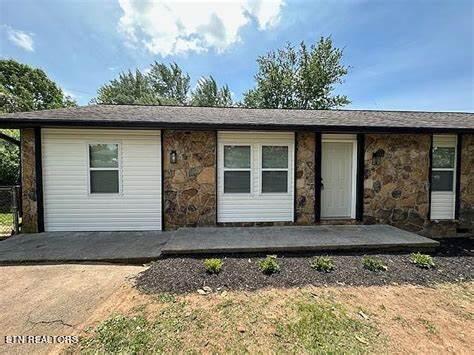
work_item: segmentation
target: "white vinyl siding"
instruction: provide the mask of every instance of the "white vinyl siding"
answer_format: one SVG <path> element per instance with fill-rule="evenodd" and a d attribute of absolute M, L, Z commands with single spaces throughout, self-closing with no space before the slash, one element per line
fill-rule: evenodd
<path fill-rule="evenodd" d="M 132 230 L 161 230 L 161 152 L 160 131 L 152 130 L 81 129 L 44 128 L 42 132 L 43 184 L 45 231 L 109 231 Z M 110 143 L 119 144 L 120 176 L 120 192 L 111 194 L 101 193 L 91 194 L 89 188 L 89 144 Z"/>
<path fill-rule="evenodd" d="M 293 167 L 294 163 L 294 132 L 239 132 L 218 132 L 218 222 L 266 222 L 293 221 L 294 199 Z M 224 193 L 224 170 L 223 165 L 225 145 L 243 145 L 251 146 L 251 193 Z M 288 146 L 288 188 L 286 193 L 262 193 L 262 146 Z"/>
<path fill-rule="evenodd" d="M 432 176 L 434 171 L 452 171 L 453 178 L 452 179 L 452 191 L 431 191 L 431 220 L 449 220 L 454 219 L 455 211 L 455 204 L 456 196 L 455 192 L 456 180 L 456 175 L 457 137 L 454 135 L 433 135 L 433 149 L 446 147 L 449 148 L 454 148 L 454 164 L 453 168 L 443 169 L 432 167 Z"/>

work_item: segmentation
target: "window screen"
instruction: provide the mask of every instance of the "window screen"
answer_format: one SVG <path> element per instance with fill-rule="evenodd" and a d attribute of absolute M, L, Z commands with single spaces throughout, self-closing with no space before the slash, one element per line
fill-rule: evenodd
<path fill-rule="evenodd" d="M 288 192 L 288 171 L 262 171 L 262 193 L 271 193 L 273 192 L 284 193 Z"/>
<path fill-rule="evenodd" d="M 432 172 L 431 187 L 432 191 L 454 191 L 454 179 L 456 151 L 456 147 L 434 147 L 432 154 Z"/>
<path fill-rule="evenodd" d="M 224 193 L 251 193 L 251 146 L 227 145 L 224 148 Z"/>
<path fill-rule="evenodd" d="M 453 185 L 454 175 L 453 171 L 433 171 L 432 174 L 432 191 L 453 191 L 454 186 Z"/>
<path fill-rule="evenodd" d="M 250 171 L 224 171 L 224 193 L 250 193 Z"/>
<path fill-rule="evenodd" d="M 289 150 L 288 146 L 262 146 L 262 172 L 261 170 L 262 181 L 261 185 L 262 189 L 262 193 L 288 193 L 288 178 Z"/>
<path fill-rule="evenodd" d="M 119 174 L 119 149 L 118 144 L 89 144 L 89 163 L 90 185 L 90 193 L 119 193 L 120 189 L 119 183 L 120 179 Z"/>
<path fill-rule="evenodd" d="M 432 159 L 433 167 L 434 169 L 439 168 L 454 168 L 455 164 L 455 148 L 453 147 L 436 147 L 433 151 L 433 161 Z"/>

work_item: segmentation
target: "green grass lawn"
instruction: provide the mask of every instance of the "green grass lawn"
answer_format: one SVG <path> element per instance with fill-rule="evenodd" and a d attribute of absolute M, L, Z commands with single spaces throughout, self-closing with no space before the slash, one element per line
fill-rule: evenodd
<path fill-rule="evenodd" d="M 11 231 L 13 228 L 13 214 L 9 213 L 0 213 L 0 235 L 9 235 Z"/>
<path fill-rule="evenodd" d="M 473 341 L 469 331 L 474 316 L 472 304 L 474 292 L 474 282 L 431 285 L 427 287 L 407 285 L 391 285 L 372 287 L 307 287 L 283 289 L 266 289 L 252 292 L 232 291 L 221 291 L 203 296 L 195 292 L 182 295 L 162 294 L 142 294 L 131 288 L 126 288 L 109 304 L 114 306 L 108 311 L 101 311 L 80 338 L 79 344 L 71 346 L 66 353 L 81 354 L 159 354 L 163 353 L 206 354 L 366 354 L 424 354 L 433 352 L 446 353 L 471 353 Z"/>
<path fill-rule="evenodd" d="M 315 299 L 310 293 L 301 293 L 294 297 L 288 298 L 286 302 L 280 303 L 281 298 L 270 294 L 262 297 L 253 296 L 237 299 L 231 296 L 221 299 L 212 301 L 209 305 L 199 306 L 192 303 L 176 299 L 172 296 L 154 307 L 153 311 L 147 311 L 145 306 L 136 308 L 132 315 L 117 314 L 105 320 L 94 329 L 90 329 L 74 351 L 78 353 L 138 353 L 197 352 L 220 353 L 251 353 L 255 352 L 284 353 L 318 353 L 325 354 L 346 353 L 357 354 L 381 351 L 386 341 L 372 322 L 365 320 L 339 303 L 325 297 Z M 255 310 L 265 310 L 262 313 Z"/>

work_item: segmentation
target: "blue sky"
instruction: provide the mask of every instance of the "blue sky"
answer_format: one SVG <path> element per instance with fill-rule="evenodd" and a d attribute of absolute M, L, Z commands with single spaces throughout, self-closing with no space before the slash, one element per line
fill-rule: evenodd
<path fill-rule="evenodd" d="M 344 63 L 352 66 L 345 82 L 337 88 L 337 92 L 348 95 L 353 103 L 347 108 L 446 111 L 474 111 L 474 2 L 470 0 L 406 0 L 368 1 L 354 0 L 322 1 L 244 0 L 198 3 L 193 0 L 174 2 L 149 2 L 129 0 L 0 0 L 0 57 L 12 58 L 42 69 L 81 104 L 87 104 L 96 93 L 98 87 L 117 76 L 120 71 L 137 68 L 144 70 L 154 61 L 170 62 L 175 61 L 191 75 L 194 85 L 201 75 L 212 75 L 221 83 L 227 83 L 238 101 L 245 90 L 252 88 L 257 56 L 281 47 L 288 41 L 314 43 L 321 36 L 332 36 L 335 45 L 344 49 Z"/>

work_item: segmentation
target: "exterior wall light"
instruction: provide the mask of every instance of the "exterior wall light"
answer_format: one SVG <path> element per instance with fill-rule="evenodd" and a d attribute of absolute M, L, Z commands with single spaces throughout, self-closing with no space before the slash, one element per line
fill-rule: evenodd
<path fill-rule="evenodd" d="M 177 162 L 177 154 L 175 150 L 174 150 L 170 152 L 170 161 L 173 165 L 174 164 Z"/>

